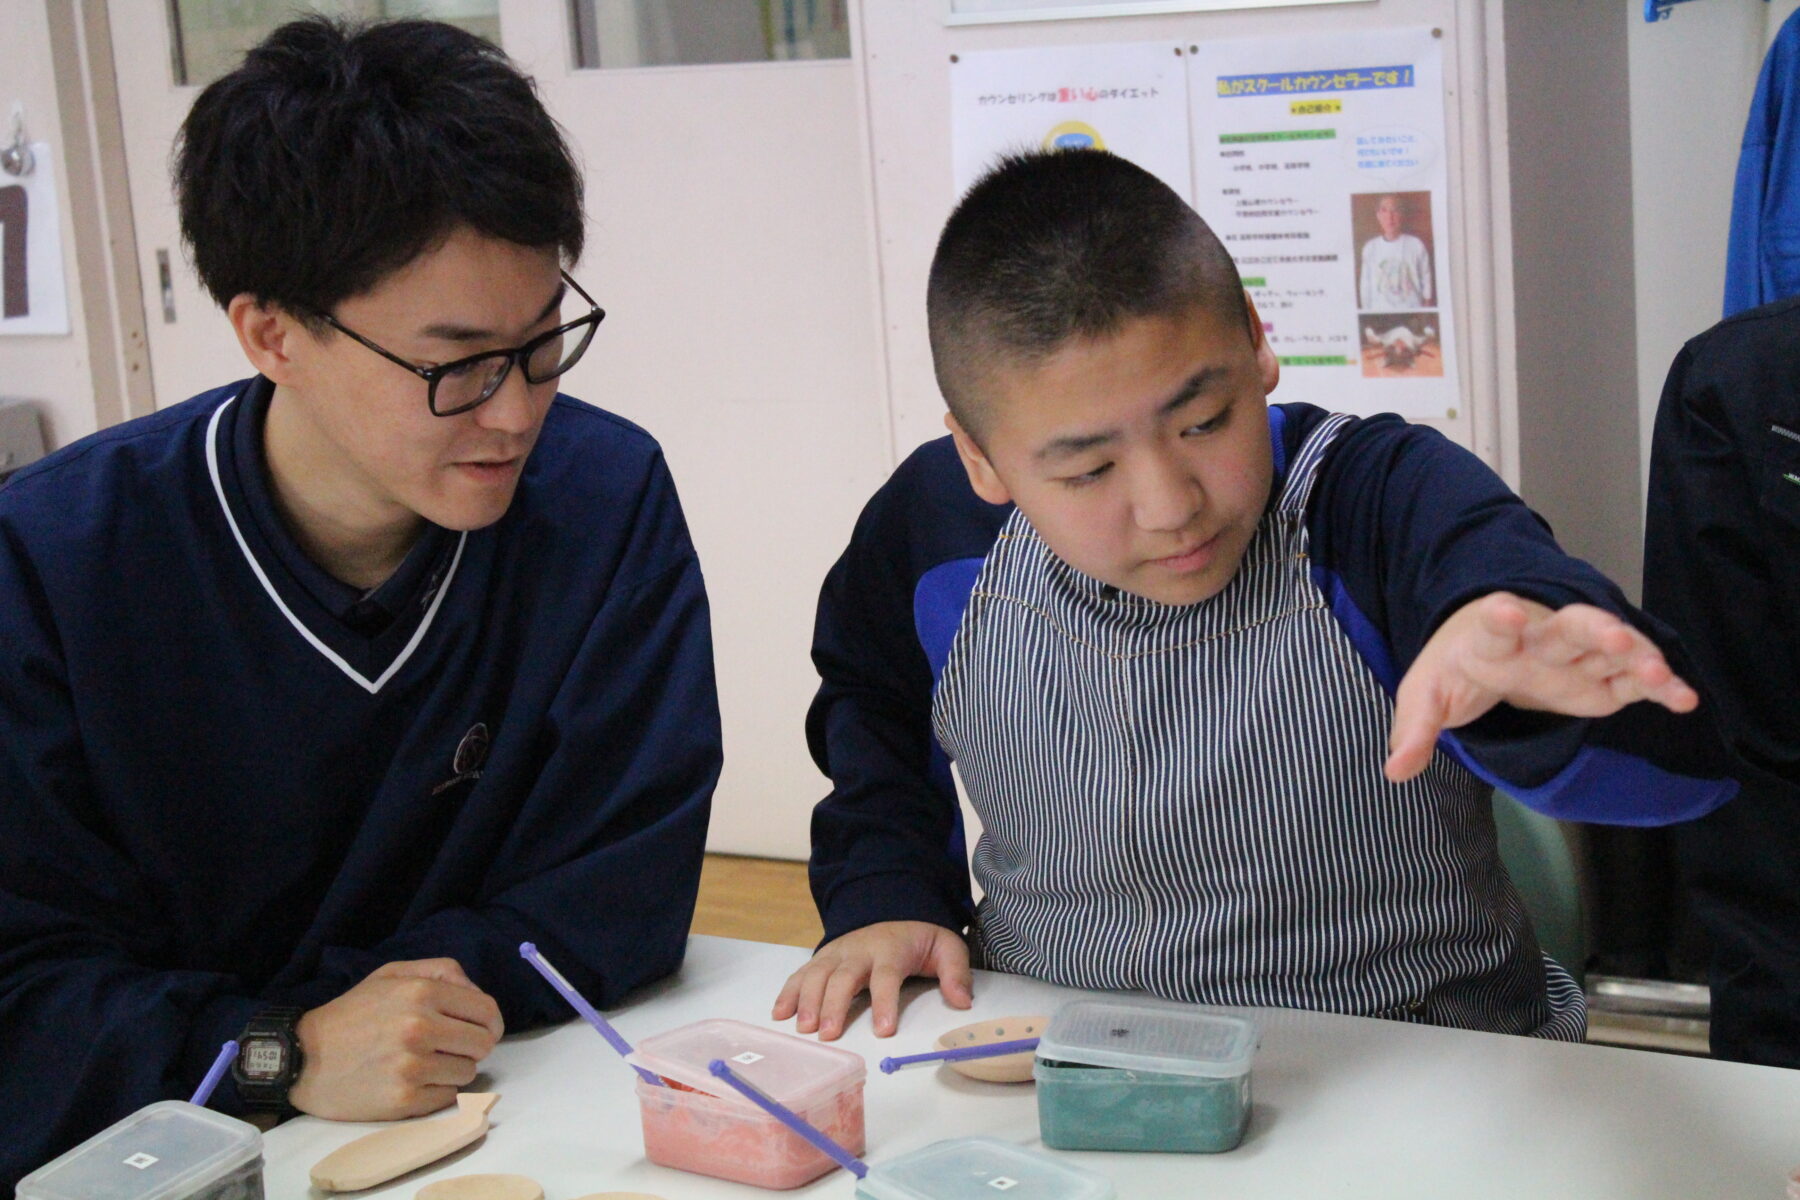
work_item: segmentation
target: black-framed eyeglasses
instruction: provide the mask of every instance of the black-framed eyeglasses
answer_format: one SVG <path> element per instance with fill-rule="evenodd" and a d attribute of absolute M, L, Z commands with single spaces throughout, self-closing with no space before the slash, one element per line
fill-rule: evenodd
<path fill-rule="evenodd" d="M 516 362 L 530 384 L 543 384 L 572 369 L 585 352 L 606 312 L 564 271 L 561 278 L 591 306 L 588 315 L 548 331 L 515 348 L 491 350 L 431 367 L 419 367 L 343 325 L 328 312 L 315 314 L 335 329 L 428 382 L 428 408 L 435 416 L 448 417 L 472 410 L 490 399 L 499 390 Z"/>

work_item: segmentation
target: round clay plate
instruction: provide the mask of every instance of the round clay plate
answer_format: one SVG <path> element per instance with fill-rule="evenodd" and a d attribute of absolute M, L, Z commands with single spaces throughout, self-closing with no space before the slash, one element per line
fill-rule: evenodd
<path fill-rule="evenodd" d="M 937 1040 L 937 1049 L 952 1049 L 1041 1036 L 1049 1022 L 1048 1016 L 1030 1015 L 997 1018 L 969 1024 L 944 1033 Z M 967 1077 L 988 1082 L 1014 1083 L 1031 1081 L 1035 1054 L 1027 1051 L 993 1058 L 945 1063 L 949 1068 Z"/>
<path fill-rule="evenodd" d="M 477 1174 L 443 1179 L 427 1185 L 416 1194 L 415 1200 L 543 1200 L 544 1194 L 540 1185 L 527 1177 L 508 1174 Z"/>

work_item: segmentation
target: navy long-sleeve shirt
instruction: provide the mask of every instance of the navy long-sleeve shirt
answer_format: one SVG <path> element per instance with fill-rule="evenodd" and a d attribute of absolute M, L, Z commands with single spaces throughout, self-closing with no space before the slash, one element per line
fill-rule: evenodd
<path fill-rule="evenodd" d="M 1717 713 L 1736 756 L 1743 795 L 1718 813 L 1676 831 L 1676 842 L 1695 909 L 1712 936 L 1712 1052 L 1723 1058 L 1800 1068 L 1800 709 L 1793 694 L 1800 666 L 1800 383 L 1800 300 L 1789 299 L 1731 316 L 1684 346 L 1671 367 L 1657 414 L 1652 454 L 1644 571 L 1644 607 L 1679 631 L 1717 701 Z"/>
<path fill-rule="evenodd" d="M 389 961 L 451 956 L 493 997 L 513 1031 L 566 1017 L 566 1006 L 516 954 L 531 939 L 599 1006 L 678 966 L 684 947 L 721 754 L 706 597 L 674 488 L 655 441 L 634 425 L 565 397 L 556 398 L 507 515 L 469 534 L 429 528 L 390 582 L 364 598 L 309 563 L 277 517 L 261 458 L 260 424 L 271 390 L 261 379 L 221 389 L 78 443 L 14 477 L 0 500 L 0 1084 L 0 1186 L 147 1101 L 188 1095 L 217 1051 L 263 1005 L 319 1006 Z M 229 1080 L 214 1105 L 235 1105 Z"/>
<path fill-rule="evenodd" d="M 822 589 L 812 652 L 823 682 L 807 718 L 810 750 L 834 788 L 813 814 L 811 877 L 828 939 L 880 920 L 922 920 L 960 930 L 972 915 L 960 822 L 948 761 L 931 732 L 933 696 L 973 584 L 1011 507 L 985 504 L 973 493 L 948 437 L 919 448 L 872 499 Z M 1432 430 L 1388 416 L 1358 420 L 1331 444 L 1306 513 L 1313 577 L 1371 673 L 1391 692 L 1438 625 L 1467 602 L 1502 589 L 1557 608 L 1579 601 L 1615 612 L 1654 638 L 1682 674 L 1688 662 L 1667 629 L 1632 608 L 1612 582 L 1557 547 L 1547 527 L 1481 462 Z M 1639 703 L 1604 721 L 1588 721 L 1501 707 L 1441 740 L 1443 750 L 1533 808 L 1564 819 L 1646 825 L 1691 819 L 1720 805 L 1732 794 L 1721 749 L 1704 716 L 1676 717 L 1653 705 Z M 1307 405 L 1270 407 L 1271 440 L 1278 477 L 1307 434 L 1328 414 Z"/>

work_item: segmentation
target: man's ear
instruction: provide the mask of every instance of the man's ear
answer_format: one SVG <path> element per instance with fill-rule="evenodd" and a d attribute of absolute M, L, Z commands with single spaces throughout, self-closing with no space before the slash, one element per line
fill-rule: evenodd
<path fill-rule="evenodd" d="M 246 356 L 258 372 L 277 384 L 291 384 L 298 374 L 293 354 L 302 338 L 310 339 L 296 318 L 276 305 L 260 303 L 252 294 L 244 293 L 234 297 L 227 306 L 227 314 Z"/>
<path fill-rule="evenodd" d="M 1279 362 L 1268 340 L 1265 328 L 1253 300 L 1247 291 L 1244 296 L 1249 324 L 1249 329 L 1265 396 L 1278 386 L 1280 374 Z"/>
<path fill-rule="evenodd" d="M 944 421 L 953 438 L 956 449 L 967 474 L 973 491 L 982 499 L 991 504 L 1004 504 L 1012 501 L 1011 495 L 977 442 L 951 413 L 946 413 Z"/>

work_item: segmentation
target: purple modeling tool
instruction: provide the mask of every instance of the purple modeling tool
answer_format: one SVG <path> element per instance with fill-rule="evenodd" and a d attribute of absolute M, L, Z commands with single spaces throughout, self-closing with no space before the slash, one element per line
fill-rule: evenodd
<path fill-rule="evenodd" d="M 541 954 L 533 943 L 525 942 L 519 948 L 520 955 L 538 971 L 551 985 L 609 1044 L 622 1057 L 632 1053 L 632 1047 L 614 1028 Z M 640 1067 L 633 1067 L 646 1082 L 656 1086 L 665 1086 L 657 1075 Z"/>
<path fill-rule="evenodd" d="M 927 1063 L 968 1061 L 1036 1050 L 1040 1040 L 1034 1037 L 937 1051 L 907 1056 L 883 1058 L 878 1067 L 886 1075 L 906 1067 Z"/>
<path fill-rule="evenodd" d="M 194 1106 L 203 1107 L 209 1102 L 211 1096 L 236 1057 L 239 1050 L 239 1042 L 232 1040 L 224 1043 L 209 1070 L 190 1100 Z"/>
<path fill-rule="evenodd" d="M 710 1072 L 725 1082 L 794 1132 L 860 1179 L 867 1175 L 869 1168 L 863 1161 L 798 1115 L 737 1075 L 724 1061 L 715 1059 L 708 1064 Z"/>

